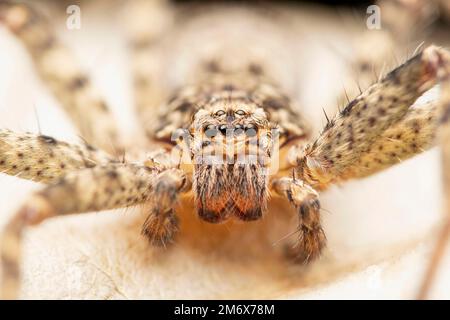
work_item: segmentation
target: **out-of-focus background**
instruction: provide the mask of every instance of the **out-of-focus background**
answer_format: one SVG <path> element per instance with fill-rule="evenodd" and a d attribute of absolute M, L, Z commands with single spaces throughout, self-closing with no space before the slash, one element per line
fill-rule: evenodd
<path fill-rule="evenodd" d="M 117 210 L 51 219 L 38 226 L 27 229 L 23 262 L 24 281 L 21 298 L 87 298 L 102 299 L 145 298 L 273 298 L 306 299 L 409 299 L 415 296 L 427 264 L 441 218 L 441 175 L 438 148 L 433 149 L 369 178 L 333 187 L 321 195 L 324 227 L 328 240 L 328 249 L 322 260 L 307 267 L 295 266 L 284 260 L 273 243 L 284 234 L 291 232 L 294 224 L 276 225 L 280 217 L 293 216 L 286 221 L 295 223 L 294 214 L 287 204 L 275 201 L 264 221 L 248 224 L 231 223 L 224 226 L 209 226 L 199 221 L 191 207 L 187 204 L 182 211 L 182 230 L 177 243 L 165 252 L 153 249 L 140 234 L 140 227 L 145 216 L 137 209 Z M 268 6 L 290 20 L 301 44 L 302 68 L 298 83 L 298 101 L 317 133 L 325 123 L 322 107 L 332 115 L 342 101 L 343 87 L 353 98 L 359 75 L 363 84 L 367 77 L 365 63 L 382 73 L 404 60 L 422 43 L 448 46 L 450 42 L 450 29 L 444 4 L 436 6 L 433 12 L 417 16 L 416 31 L 411 34 L 395 25 L 389 27 L 395 35 L 393 48 L 385 43 L 387 26 L 372 30 L 367 27 L 369 2 L 334 5 L 312 2 L 275 2 Z M 75 53 L 113 110 L 124 135 L 130 139 L 137 133 L 137 120 L 134 114 L 130 61 L 123 24 L 123 1 L 90 1 L 42 2 L 42 6 L 51 5 L 52 18 L 59 36 Z M 7 29 L 0 26 L 0 126 L 19 131 L 41 132 L 67 141 L 79 142 L 76 131 L 51 94 L 35 73 L 31 60 L 22 46 Z M 39 184 L 0 174 L 0 228 L 32 191 L 39 188 Z M 430 298 L 450 299 L 450 252 L 448 252 L 433 287 Z M 65 28 L 66 6 L 76 4 L 81 8 L 82 28 L 74 30 Z M 435 99 L 440 91 L 436 87 L 423 99 Z M 265 2 L 251 2 L 247 5 L 262 6 Z M 186 6 L 192 2 L 180 1 L 176 6 Z M 381 15 L 391 12 L 381 5 Z"/>

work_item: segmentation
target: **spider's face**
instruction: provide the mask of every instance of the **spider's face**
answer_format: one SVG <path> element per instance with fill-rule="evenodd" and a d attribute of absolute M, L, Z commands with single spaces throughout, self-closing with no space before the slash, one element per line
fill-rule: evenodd
<path fill-rule="evenodd" d="M 272 133 L 264 110 L 255 106 L 232 100 L 228 100 L 198 111 L 195 115 L 192 127 L 193 142 L 191 146 L 191 152 L 194 163 L 194 181 L 193 185 L 199 216 L 208 222 L 217 223 L 234 216 L 242 220 L 255 220 L 261 217 L 267 203 L 267 173 L 272 151 Z"/>

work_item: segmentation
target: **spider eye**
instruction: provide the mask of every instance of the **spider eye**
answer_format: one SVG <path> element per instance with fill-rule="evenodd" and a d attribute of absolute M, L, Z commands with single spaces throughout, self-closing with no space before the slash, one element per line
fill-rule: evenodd
<path fill-rule="evenodd" d="M 224 112 L 226 111 L 220 110 L 216 112 L 215 115 L 218 116 L 222 116 L 226 113 Z"/>
<path fill-rule="evenodd" d="M 220 124 L 219 130 L 223 136 L 226 136 L 227 130 L 227 126 L 223 124 L 221 126 Z"/>
<path fill-rule="evenodd" d="M 245 132 L 248 137 L 252 137 L 256 136 L 257 132 L 257 130 L 255 126 L 252 124 L 250 124 L 245 126 Z"/>
<path fill-rule="evenodd" d="M 236 125 L 234 128 L 234 135 L 236 135 L 237 136 L 242 134 L 243 133 L 244 133 L 243 127 L 240 125 Z"/>
<path fill-rule="evenodd" d="M 245 111 L 241 110 L 238 110 L 234 113 L 241 116 L 242 116 L 246 114 Z"/>
<path fill-rule="evenodd" d="M 216 136 L 218 133 L 217 127 L 211 124 L 209 125 L 207 125 L 204 129 L 205 134 L 208 138 L 212 138 Z"/>

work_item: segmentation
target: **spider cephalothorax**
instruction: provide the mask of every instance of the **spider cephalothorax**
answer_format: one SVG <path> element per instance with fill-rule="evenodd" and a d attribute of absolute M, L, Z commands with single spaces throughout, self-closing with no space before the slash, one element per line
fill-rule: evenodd
<path fill-rule="evenodd" d="M 194 168 L 193 179 L 193 187 L 199 215 L 202 219 L 211 222 L 219 222 L 233 215 L 243 220 L 255 220 L 260 218 L 266 207 L 268 192 L 268 167 L 270 163 L 273 146 L 271 127 L 264 110 L 244 97 L 234 96 L 231 90 L 222 94 L 213 95 L 209 105 L 196 112 L 191 129 L 193 141 L 191 150 Z"/>
<path fill-rule="evenodd" d="M 230 217 L 236 217 L 241 220 L 248 221 L 260 219 L 266 209 L 269 194 L 268 190 L 269 174 L 273 174 L 278 168 L 278 150 L 281 144 L 305 137 L 307 132 L 301 121 L 291 123 L 290 119 L 301 119 L 300 115 L 292 110 L 290 100 L 282 92 L 264 73 L 260 66 L 254 65 L 245 66 L 235 71 L 227 70 L 216 62 L 213 69 L 210 63 L 199 63 L 205 67 L 198 76 L 201 80 L 180 90 L 169 100 L 168 107 L 172 111 L 164 112 L 160 119 L 161 125 L 157 128 L 154 136 L 163 141 L 178 144 L 181 130 L 183 139 L 180 147 L 190 155 L 182 159 L 192 167 L 193 191 L 198 214 L 203 219 L 212 223 L 218 223 Z"/>

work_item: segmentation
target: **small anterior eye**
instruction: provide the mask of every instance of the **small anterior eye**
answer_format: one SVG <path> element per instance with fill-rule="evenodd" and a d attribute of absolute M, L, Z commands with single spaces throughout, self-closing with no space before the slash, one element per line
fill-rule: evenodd
<path fill-rule="evenodd" d="M 224 124 L 223 124 L 219 126 L 219 130 L 223 136 L 226 136 L 227 130 L 227 126 Z"/>
<path fill-rule="evenodd" d="M 215 115 L 218 116 L 222 116 L 226 113 L 224 112 L 226 111 L 220 110 L 216 112 Z"/>
<path fill-rule="evenodd" d="M 242 126 L 240 125 L 236 125 L 234 128 L 234 135 L 239 136 L 237 135 L 241 135 L 244 131 Z"/>
<path fill-rule="evenodd" d="M 212 138 L 216 136 L 218 133 L 217 127 L 211 124 L 209 125 L 208 125 L 204 128 L 205 134 L 208 138 Z"/>
<path fill-rule="evenodd" d="M 250 137 L 252 137 L 256 136 L 257 132 L 257 130 L 254 125 L 250 124 L 248 125 L 246 125 L 245 130 L 246 135 Z"/>
<path fill-rule="evenodd" d="M 241 110 L 237 110 L 235 113 L 238 115 L 242 116 L 246 114 L 245 111 Z"/>

